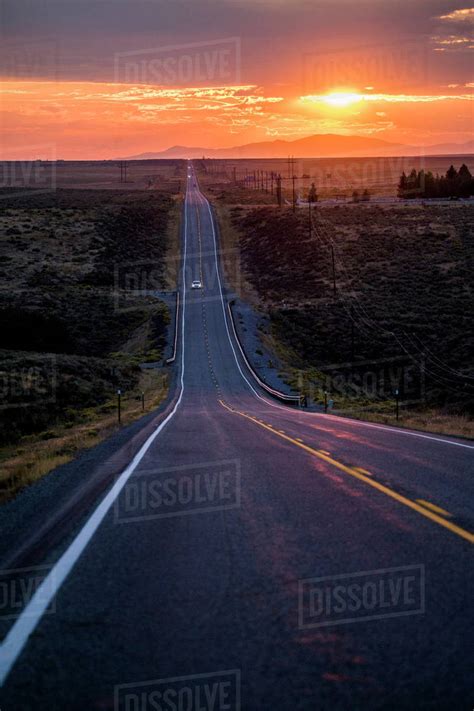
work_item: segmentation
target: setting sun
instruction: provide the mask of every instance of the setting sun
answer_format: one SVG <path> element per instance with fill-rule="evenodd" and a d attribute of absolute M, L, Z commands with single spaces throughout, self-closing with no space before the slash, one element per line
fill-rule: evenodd
<path fill-rule="evenodd" d="M 323 101 L 331 106 L 340 107 L 346 107 L 354 103 L 361 101 L 364 97 L 360 94 L 351 92 L 333 92 L 323 97 Z"/>

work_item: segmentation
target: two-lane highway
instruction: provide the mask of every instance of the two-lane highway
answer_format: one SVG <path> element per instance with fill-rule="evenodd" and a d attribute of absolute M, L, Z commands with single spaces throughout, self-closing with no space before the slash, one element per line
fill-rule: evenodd
<path fill-rule="evenodd" d="M 179 395 L 173 408 L 101 502 L 53 559 L 49 580 L 20 615 L 7 624 L 0 654 L 0 677 L 4 681 L 2 711 L 13 709 L 193 709 L 339 709 L 346 711 L 381 709 L 472 709 L 472 550 L 474 523 L 473 471 L 474 449 L 472 443 L 303 412 L 272 401 L 260 390 L 239 354 L 226 311 L 215 226 L 210 206 L 200 191 L 190 163 L 183 224 L 182 307 L 178 348 Z M 195 696 L 207 682 L 217 696 Z M 192 279 L 203 279 L 203 289 L 190 289 Z"/>

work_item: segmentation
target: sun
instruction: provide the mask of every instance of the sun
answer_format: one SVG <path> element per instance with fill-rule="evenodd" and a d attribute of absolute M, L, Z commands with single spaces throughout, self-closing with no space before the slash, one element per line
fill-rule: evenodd
<path fill-rule="evenodd" d="M 350 105 L 358 102 L 363 99 L 363 95 L 357 93 L 351 92 L 334 92 L 323 96 L 322 99 L 324 102 L 331 106 L 338 107 L 346 107 Z"/>

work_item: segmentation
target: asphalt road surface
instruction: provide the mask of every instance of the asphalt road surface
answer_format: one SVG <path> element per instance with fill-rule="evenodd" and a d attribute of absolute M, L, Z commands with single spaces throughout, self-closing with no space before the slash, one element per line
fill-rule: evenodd
<path fill-rule="evenodd" d="M 209 709 L 313 709 L 317 710 L 428 709 L 473 709 L 472 550 L 474 523 L 473 444 L 467 441 L 428 435 L 297 410 L 269 398 L 256 384 L 238 352 L 226 311 L 218 263 L 215 228 L 209 206 L 199 189 L 190 163 L 183 229 L 183 283 L 175 400 L 122 473 L 45 556 L 46 568 L 36 568 L 36 592 L 26 597 L 32 571 L 4 573 L 0 580 L 0 630 L 4 636 L 0 652 L 1 710 L 26 709 L 102 709 L 203 711 Z M 27 495 L 39 513 L 52 505 L 32 487 Z M 31 601 L 15 608 L 14 593 Z M 191 290 L 191 280 L 201 278 L 204 288 Z"/>

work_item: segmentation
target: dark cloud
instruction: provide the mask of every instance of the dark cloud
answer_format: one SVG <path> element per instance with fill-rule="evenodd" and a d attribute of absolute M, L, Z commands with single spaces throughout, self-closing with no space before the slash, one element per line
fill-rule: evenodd
<path fill-rule="evenodd" d="M 113 80 L 114 56 L 118 53 L 166 45 L 208 41 L 231 36 L 240 36 L 242 45 L 242 80 L 247 83 L 299 85 L 301 78 L 304 56 L 308 53 L 326 54 L 336 52 L 345 53 L 350 62 L 351 52 L 373 44 L 385 45 L 393 57 L 395 47 L 412 46 L 414 42 L 432 52 L 431 37 L 442 32 L 443 22 L 435 18 L 466 6 L 462 3 L 443 0 L 253 0 L 2 0 L 2 26 L 3 42 L 0 51 L 0 66 L 22 75 L 22 61 L 12 61 L 12 51 L 29 51 L 33 43 L 44 42 L 56 43 L 57 51 L 54 69 L 50 64 L 37 59 L 34 69 L 39 75 L 70 79 L 99 80 Z M 440 59 L 430 57 L 431 68 L 435 74 L 441 69 L 440 81 L 446 81 Z M 460 56 L 454 62 L 461 75 L 469 65 L 467 57 Z"/>

